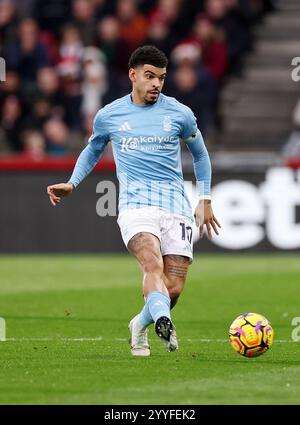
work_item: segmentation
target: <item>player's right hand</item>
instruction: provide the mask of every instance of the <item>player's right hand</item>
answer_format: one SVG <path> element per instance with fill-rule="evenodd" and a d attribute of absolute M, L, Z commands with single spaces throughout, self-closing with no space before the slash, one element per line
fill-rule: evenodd
<path fill-rule="evenodd" d="M 212 227 L 216 235 L 220 235 L 217 227 L 221 228 L 221 226 L 214 214 L 211 205 L 211 200 L 200 200 L 196 208 L 194 216 L 195 218 L 196 224 L 200 229 L 200 239 L 202 239 L 204 235 L 204 229 L 206 225 L 207 234 L 209 239 L 212 240 L 212 233 L 211 229 Z"/>
<path fill-rule="evenodd" d="M 55 206 L 60 202 L 61 198 L 62 197 L 66 196 L 73 192 L 74 188 L 73 184 L 71 183 L 61 183 L 53 185 L 47 187 L 47 192 L 49 196 L 51 202 L 53 206 Z"/>

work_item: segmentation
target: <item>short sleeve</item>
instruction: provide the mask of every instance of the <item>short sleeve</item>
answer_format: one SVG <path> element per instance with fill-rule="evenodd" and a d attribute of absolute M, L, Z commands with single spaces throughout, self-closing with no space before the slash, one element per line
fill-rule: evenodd
<path fill-rule="evenodd" d="M 88 141 L 93 147 L 94 149 L 99 150 L 103 149 L 105 145 L 109 142 L 110 138 L 109 132 L 108 129 L 106 113 L 105 115 L 101 109 L 96 115 L 94 119 L 93 126 L 93 132 Z"/>
<path fill-rule="evenodd" d="M 197 121 L 195 116 L 191 109 L 187 107 L 186 106 L 182 112 L 183 117 L 181 133 L 180 137 L 184 140 L 187 139 L 193 135 L 196 134 L 197 130 Z"/>

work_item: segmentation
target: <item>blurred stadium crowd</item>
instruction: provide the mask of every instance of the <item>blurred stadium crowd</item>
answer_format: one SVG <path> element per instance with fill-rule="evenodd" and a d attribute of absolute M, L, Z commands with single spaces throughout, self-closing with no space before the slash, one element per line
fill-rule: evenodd
<path fill-rule="evenodd" d="M 129 56 L 135 48 L 143 44 L 152 44 L 162 49 L 170 59 L 169 73 L 164 93 L 175 97 L 192 108 L 198 119 L 199 127 L 205 135 L 217 125 L 217 114 L 218 97 L 225 75 L 240 72 L 244 54 L 252 48 L 254 29 L 266 12 L 274 8 L 274 1 L 270 0 L 112 0 L 0 0 L 0 56 L 6 59 L 6 81 L 0 83 L 0 154 L 12 152 L 38 159 L 46 154 L 61 155 L 78 152 L 85 144 L 92 130 L 93 117 L 99 108 L 130 91 L 130 85 L 127 77 Z"/>

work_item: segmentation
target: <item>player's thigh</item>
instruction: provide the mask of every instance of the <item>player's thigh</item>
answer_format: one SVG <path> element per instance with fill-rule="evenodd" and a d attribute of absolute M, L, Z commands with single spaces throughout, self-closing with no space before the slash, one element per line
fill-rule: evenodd
<path fill-rule="evenodd" d="M 175 298 L 179 296 L 183 289 L 185 284 L 189 266 L 191 264 L 191 260 L 189 257 L 178 255 L 174 255 L 171 254 L 163 256 L 164 268 L 165 284 L 168 290 L 169 294 L 171 298 Z"/>
<path fill-rule="evenodd" d="M 163 261 L 160 249 L 160 241 L 158 237 L 148 232 L 139 232 L 132 237 L 129 241 L 127 247 L 130 253 L 135 256 L 140 265 L 143 272 L 159 272 L 163 273 Z"/>
<path fill-rule="evenodd" d="M 138 254 L 140 249 L 145 245 L 151 245 L 152 249 L 153 249 L 154 244 L 156 249 L 158 249 L 157 239 L 160 240 L 159 213 L 157 208 L 149 207 L 145 207 L 141 208 L 134 208 L 125 210 L 120 213 L 117 221 L 119 226 L 124 244 L 129 250 L 129 243 L 131 240 L 130 250 L 134 255 Z"/>
<path fill-rule="evenodd" d="M 143 272 L 156 271 L 163 272 L 163 264 L 160 247 L 159 209 L 154 207 L 141 207 L 143 208 L 129 209 L 125 210 L 119 214 L 118 221 L 124 243 L 129 251 L 131 253 L 136 257 L 141 267 Z"/>

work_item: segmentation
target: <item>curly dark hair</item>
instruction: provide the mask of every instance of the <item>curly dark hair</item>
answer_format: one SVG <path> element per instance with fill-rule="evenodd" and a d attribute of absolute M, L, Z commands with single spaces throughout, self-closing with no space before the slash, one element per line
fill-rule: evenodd
<path fill-rule="evenodd" d="M 165 68 L 168 64 L 168 60 L 165 54 L 160 50 L 156 46 L 146 45 L 138 48 L 134 51 L 130 57 L 128 65 L 129 65 L 129 68 L 135 68 L 139 66 L 143 66 L 144 64 L 148 64 L 160 68 Z"/>

